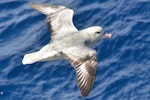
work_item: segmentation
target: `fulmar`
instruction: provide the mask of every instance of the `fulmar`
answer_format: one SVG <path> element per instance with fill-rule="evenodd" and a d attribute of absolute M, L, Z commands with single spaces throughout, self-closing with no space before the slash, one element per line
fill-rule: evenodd
<path fill-rule="evenodd" d="M 97 57 L 96 52 L 92 47 L 96 41 L 101 39 L 105 37 L 111 38 L 112 34 L 107 33 L 103 31 L 103 28 L 99 26 L 95 26 L 87 28 L 82 30 L 78 30 L 74 25 L 72 19 L 74 11 L 71 9 L 64 6 L 50 5 L 45 4 L 29 3 L 30 6 L 42 13 L 46 15 L 48 28 L 51 32 L 51 42 L 46 45 L 38 51 L 32 53 L 26 54 L 25 55 L 22 61 L 23 64 L 31 64 L 40 61 L 47 61 L 61 59 L 65 59 L 69 60 L 74 69 L 75 69 L 77 77 L 77 82 L 81 95 L 84 97 L 88 96 L 88 95 L 92 88 L 96 77 L 96 74 L 98 66 Z"/>

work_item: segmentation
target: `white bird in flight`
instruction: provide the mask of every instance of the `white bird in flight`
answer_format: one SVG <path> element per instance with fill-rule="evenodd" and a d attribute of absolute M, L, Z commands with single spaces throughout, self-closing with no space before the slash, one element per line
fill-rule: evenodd
<path fill-rule="evenodd" d="M 46 15 L 48 28 L 50 29 L 51 33 L 51 41 L 41 49 L 39 51 L 31 53 L 25 55 L 22 62 L 24 64 L 31 64 L 40 61 L 47 61 L 61 59 L 68 59 L 75 70 L 77 75 L 77 83 L 81 93 L 83 97 L 86 97 L 92 89 L 96 76 L 98 65 L 97 59 L 96 52 L 92 47 L 96 41 L 104 37 L 112 38 L 112 34 L 109 34 L 103 31 L 102 27 L 98 26 L 90 27 L 79 31 L 74 25 L 72 21 L 72 19 L 74 11 L 71 9 L 67 8 L 63 6 L 50 5 L 44 4 L 40 4 L 30 3 L 30 6 L 37 10 Z"/>

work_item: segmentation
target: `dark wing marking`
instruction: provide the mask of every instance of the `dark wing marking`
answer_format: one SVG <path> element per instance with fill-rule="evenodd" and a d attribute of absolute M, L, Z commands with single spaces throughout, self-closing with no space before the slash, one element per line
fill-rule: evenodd
<path fill-rule="evenodd" d="M 64 54 L 69 61 L 70 59 L 70 61 L 72 65 L 76 71 L 77 76 L 77 80 L 78 86 L 83 97 L 86 97 L 88 95 L 92 88 L 96 77 L 96 73 L 98 65 L 97 60 L 96 53 L 95 51 L 91 49 L 86 47 L 87 48 L 83 48 L 76 47 L 73 49 L 67 50 L 66 49 L 66 53 L 65 51 Z M 73 50 L 75 51 L 73 52 L 72 50 Z"/>
<path fill-rule="evenodd" d="M 78 31 L 74 25 L 72 21 L 72 19 L 74 11 L 71 9 L 67 8 L 63 6 L 50 5 L 44 4 L 36 4 L 30 3 L 30 6 L 39 11 L 47 16 L 47 22 L 48 28 L 49 28 L 51 32 L 51 36 L 52 40 L 56 39 L 60 39 L 59 38 L 64 36 L 69 33 L 76 32 Z"/>
<path fill-rule="evenodd" d="M 97 68 L 98 64 L 96 59 L 96 55 L 91 56 L 93 57 L 89 57 L 84 59 L 80 59 L 77 61 L 73 61 L 72 64 L 74 67 L 76 71 L 77 76 L 77 80 L 79 88 L 83 97 L 86 97 L 88 95 L 92 88 L 95 80 Z"/>

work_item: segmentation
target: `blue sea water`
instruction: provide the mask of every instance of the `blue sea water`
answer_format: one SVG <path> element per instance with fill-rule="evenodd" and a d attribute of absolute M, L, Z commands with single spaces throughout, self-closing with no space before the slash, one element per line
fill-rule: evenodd
<path fill-rule="evenodd" d="M 0 100 L 83 100 L 81 99 L 90 100 L 150 100 L 150 0 L 39 0 L 0 0 Z M 29 65 L 22 65 L 22 59 L 24 54 L 36 51 L 40 49 L 50 41 L 50 34 L 48 29 L 46 25 L 46 20 L 44 15 L 33 9 L 28 5 L 28 2 L 32 2 L 41 3 L 63 5 L 73 9 L 75 11 L 73 20 L 75 25 L 79 30 L 92 26 L 101 26 L 108 32 L 113 34 L 113 39 L 104 39 L 95 44 L 94 48 L 97 52 L 98 58 L 98 68 L 97 77 L 94 86 L 92 90 L 87 98 L 82 98 L 76 83 L 76 76 L 75 72 L 73 68 L 68 61 L 64 60 L 53 61 L 47 62 L 40 62 Z"/>

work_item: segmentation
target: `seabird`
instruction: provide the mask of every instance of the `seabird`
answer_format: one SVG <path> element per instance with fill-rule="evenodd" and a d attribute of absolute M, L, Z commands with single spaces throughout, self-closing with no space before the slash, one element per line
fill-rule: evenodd
<path fill-rule="evenodd" d="M 113 34 L 109 34 L 103 31 L 103 28 L 99 26 L 95 26 L 87 28 L 82 30 L 78 30 L 74 25 L 72 21 L 72 19 L 74 11 L 64 6 L 50 5 L 44 4 L 30 3 L 29 5 L 35 9 L 46 15 L 48 28 L 50 29 L 51 33 L 51 42 L 46 45 L 38 51 L 31 53 L 25 55 L 22 61 L 23 64 L 31 64 L 40 61 L 47 61 L 61 59 L 65 59 L 69 60 L 74 69 L 75 69 L 77 77 L 77 83 L 80 90 L 82 96 L 85 97 L 88 95 L 92 88 L 96 77 L 96 74 L 98 66 L 97 57 L 96 52 L 92 47 L 96 41 L 105 37 L 111 38 Z"/>

